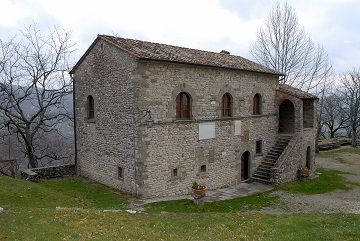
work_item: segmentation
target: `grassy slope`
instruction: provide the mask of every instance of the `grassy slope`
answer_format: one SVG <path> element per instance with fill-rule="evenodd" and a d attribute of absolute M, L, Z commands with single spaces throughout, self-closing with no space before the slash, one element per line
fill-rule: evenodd
<path fill-rule="evenodd" d="M 223 212 L 244 211 L 255 210 L 274 205 L 278 202 L 278 197 L 269 196 L 267 192 L 262 194 L 236 198 L 222 201 L 207 203 L 203 205 L 195 205 L 192 200 L 180 200 L 152 203 L 145 206 L 147 211 L 153 213 L 165 211 L 168 212 L 191 213 L 206 212 Z"/>
<path fill-rule="evenodd" d="M 213 203 L 202 206 L 195 206 L 189 201 L 179 201 L 155 204 L 147 206 L 150 214 L 137 214 L 133 215 L 123 212 L 113 213 L 98 211 L 94 209 L 124 208 L 129 198 L 114 193 L 108 188 L 75 179 L 34 183 L 0 177 L 0 206 L 5 208 L 5 212 L 0 214 L 0 240 L 137 240 L 359 240 L 360 234 L 360 215 L 327 214 L 285 215 L 252 214 L 244 211 L 251 209 L 256 209 L 277 203 L 277 199 L 266 194 Z M 319 179 L 289 187 L 288 190 L 315 193 L 312 191 L 329 186 L 341 188 L 343 181 L 339 179 L 339 173 L 323 170 L 319 170 L 324 174 Z M 55 206 L 88 208 L 84 210 L 55 210 Z M 328 179 L 332 179 L 336 183 L 330 184 Z"/>
<path fill-rule="evenodd" d="M 329 158 L 335 159 L 343 163 L 347 163 L 348 162 L 344 156 L 344 154 L 355 154 L 360 155 L 360 148 L 343 148 L 339 149 L 336 149 L 327 151 L 323 151 L 318 154 L 320 157 Z"/>
<path fill-rule="evenodd" d="M 0 206 L 5 208 L 10 207 L 27 207 L 50 208 L 54 208 L 58 206 L 63 207 L 92 208 L 114 208 L 119 209 L 123 208 L 127 205 L 126 196 L 122 196 L 101 185 L 88 183 L 78 179 L 74 179 L 54 180 L 36 183 L 22 180 L 13 179 L 6 177 L 0 177 Z"/>
<path fill-rule="evenodd" d="M 349 190 L 352 186 L 352 184 L 348 183 L 343 176 L 340 176 L 344 172 L 334 170 L 320 168 L 316 170 L 320 173 L 320 177 L 312 180 L 304 181 L 296 181 L 283 184 L 278 187 L 278 188 L 289 192 L 309 194 L 320 194 L 329 192 L 333 191 L 337 189 L 344 190 Z"/>
<path fill-rule="evenodd" d="M 137 214 L 133 215 L 124 213 L 107 213 L 92 211 L 70 211 L 66 210 L 58 211 L 47 209 L 23 209 L 19 210 L 12 210 L 0 215 L 0 240 L 123 240 L 254 240 L 357 240 L 360 235 L 360 220 L 359 215 L 324 214 L 302 215 L 281 215 L 277 216 L 261 214 L 248 214 L 239 212 L 225 213 L 199 213 L 195 214 L 179 213 Z"/>

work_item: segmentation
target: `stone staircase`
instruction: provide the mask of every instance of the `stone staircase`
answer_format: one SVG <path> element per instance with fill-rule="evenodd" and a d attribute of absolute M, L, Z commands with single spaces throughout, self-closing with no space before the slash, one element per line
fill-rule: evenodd
<path fill-rule="evenodd" d="M 271 179 L 271 169 L 276 166 L 275 165 L 278 159 L 287 146 L 290 141 L 292 137 L 292 135 L 288 134 L 279 134 L 277 140 L 275 144 L 266 155 L 259 166 L 257 168 L 252 176 L 252 180 L 256 182 L 259 182 L 267 184 L 272 184 Z"/>

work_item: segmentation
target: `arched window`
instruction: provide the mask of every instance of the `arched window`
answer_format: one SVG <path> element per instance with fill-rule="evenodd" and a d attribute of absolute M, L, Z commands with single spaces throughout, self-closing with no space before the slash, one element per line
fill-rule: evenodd
<path fill-rule="evenodd" d="M 260 115 L 261 113 L 261 95 L 259 94 L 255 94 L 255 95 L 253 99 L 253 114 L 256 115 Z"/>
<path fill-rule="evenodd" d="M 87 118 L 90 119 L 94 119 L 95 117 L 94 101 L 94 99 L 90 94 L 87 98 Z"/>
<path fill-rule="evenodd" d="M 231 117 L 232 115 L 232 99 L 230 94 L 229 93 L 225 93 L 222 98 L 222 116 L 225 117 Z"/>
<path fill-rule="evenodd" d="M 176 99 L 176 118 L 179 119 L 190 119 L 190 112 L 191 107 L 190 98 L 189 94 L 185 93 L 186 92 L 183 92 L 179 93 Z"/>

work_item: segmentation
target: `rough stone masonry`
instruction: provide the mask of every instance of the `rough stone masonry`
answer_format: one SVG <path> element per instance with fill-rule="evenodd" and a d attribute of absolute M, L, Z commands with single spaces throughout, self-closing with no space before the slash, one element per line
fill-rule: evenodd
<path fill-rule="evenodd" d="M 298 168 L 313 164 L 316 127 L 315 111 L 316 107 L 316 97 L 302 91 L 279 83 L 279 78 L 282 74 L 257 64 L 241 57 L 232 55 L 227 52 L 217 53 L 103 35 L 99 35 L 70 73 L 74 79 L 74 91 L 76 131 L 77 166 L 78 174 L 125 192 L 145 197 L 166 196 L 191 193 L 191 182 L 195 180 L 211 189 L 229 186 L 251 178 L 252 174 L 275 143 L 279 134 L 279 125 L 287 127 L 287 131 L 293 136 L 288 145 L 277 161 L 277 183 L 295 179 Z M 184 120 L 177 117 L 177 112 L 182 104 L 177 102 L 177 96 L 181 93 L 187 93 L 189 118 Z M 231 116 L 223 116 L 223 97 L 227 92 L 231 98 Z M 261 113 L 254 114 L 254 97 L 257 93 L 260 97 L 258 105 Z M 287 107 L 281 104 L 287 101 Z"/>

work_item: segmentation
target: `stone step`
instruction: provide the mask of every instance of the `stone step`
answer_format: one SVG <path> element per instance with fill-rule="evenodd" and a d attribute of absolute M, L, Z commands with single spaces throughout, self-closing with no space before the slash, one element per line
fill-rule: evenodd
<path fill-rule="evenodd" d="M 290 140 L 286 139 L 279 139 L 275 142 L 277 143 L 282 144 L 288 144 Z"/>
<path fill-rule="evenodd" d="M 272 162 L 262 161 L 260 165 L 265 166 L 270 168 L 274 167 L 275 163 L 276 162 Z"/>
<path fill-rule="evenodd" d="M 265 160 L 276 161 L 277 160 L 279 156 L 267 156 L 263 159 Z"/>
<path fill-rule="evenodd" d="M 276 146 L 272 147 L 272 150 L 280 150 L 281 152 L 284 151 L 285 147 L 281 147 Z"/>
<path fill-rule="evenodd" d="M 274 154 L 278 154 L 280 157 L 280 155 L 283 151 L 278 150 L 274 149 L 271 149 L 269 152 L 269 153 Z"/>
<path fill-rule="evenodd" d="M 263 171 L 259 169 L 258 169 L 254 172 L 254 176 L 255 174 L 260 175 L 266 177 L 270 177 L 271 174 L 270 171 L 266 172 L 267 171 Z"/>
<path fill-rule="evenodd" d="M 285 148 L 288 144 L 289 143 L 275 143 L 276 144 L 273 146 L 277 147 L 281 147 Z"/>
<path fill-rule="evenodd" d="M 262 183 L 267 185 L 271 185 L 271 182 L 268 180 L 264 180 L 260 178 L 253 177 L 252 180 L 255 182 Z"/>
<path fill-rule="evenodd" d="M 270 179 L 271 178 L 264 177 L 257 175 L 254 174 L 252 177 L 252 178 L 254 181 L 266 184 L 271 184 Z"/>
<path fill-rule="evenodd" d="M 270 166 L 262 165 L 257 168 L 259 168 L 267 169 L 268 170 L 272 170 L 270 169 L 274 168 L 274 166 Z M 256 169 L 254 173 L 258 170 L 259 169 Z"/>
<path fill-rule="evenodd" d="M 266 157 L 275 157 L 277 160 L 280 155 L 278 154 L 272 153 L 268 152 L 270 153 L 267 153 Z"/>
<path fill-rule="evenodd" d="M 257 169 L 258 170 L 265 172 L 271 172 L 271 168 L 259 165 Z"/>

